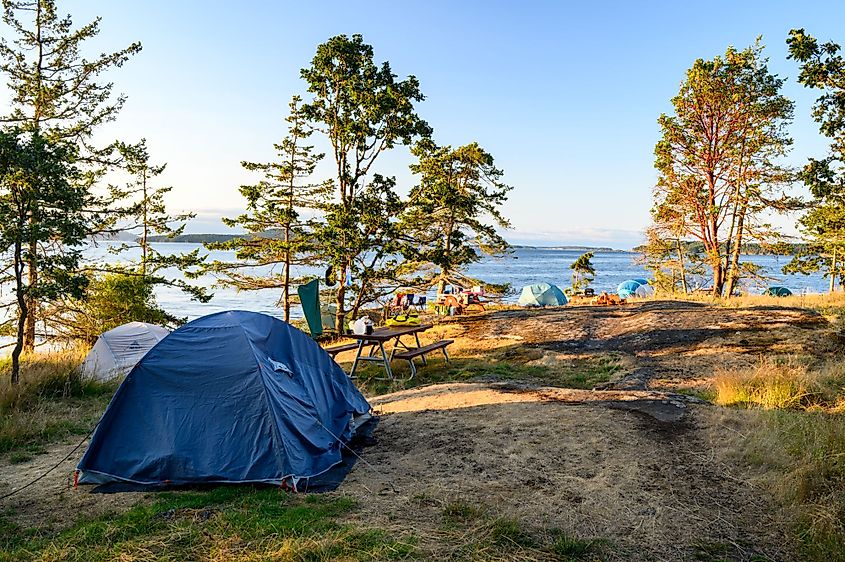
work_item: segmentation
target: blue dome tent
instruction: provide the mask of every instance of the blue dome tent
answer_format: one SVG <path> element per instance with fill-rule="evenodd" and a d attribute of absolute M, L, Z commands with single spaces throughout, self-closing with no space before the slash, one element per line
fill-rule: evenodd
<path fill-rule="evenodd" d="M 125 482 L 143 485 L 178 485 L 198 483 L 286 482 L 295 486 L 299 480 L 322 474 L 341 461 L 343 443 L 351 438 L 355 415 L 367 414 L 371 407 L 332 358 L 305 333 L 276 318 L 253 312 L 231 311 L 204 316 L 177 329 L 147 353 L 122 382 L 103 416 L 79 465 L 81 483 Z"/>
<path fill-rule="evenodd" d="M 536 307 L 565 305 L 568 301 L 565 295 L 557 286 L 547 283 L 539 283 L 523 287 L 518 302 L 519 306 L 536 306 Z"/>
<path fill-rule="evenodd" d="M 640 283 L 641 280 L 635 280 L 631 279 L 633 280 L 628 280 L 621 283 L 617 286 L 617 293 L 620 298 L 626 299 L 631 297 L 636 296 L 637 290 L 644 283 Z"/>

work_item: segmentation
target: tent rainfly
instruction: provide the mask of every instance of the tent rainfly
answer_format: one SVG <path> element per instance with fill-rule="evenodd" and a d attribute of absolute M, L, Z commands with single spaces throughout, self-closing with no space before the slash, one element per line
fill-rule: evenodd
<path fill-rule="evenodd" d="M 655 290 L 648 283 L 647 279 L 639 278 L 637 279 L 631 279 L 620 283 L 617 287 L 617 293 L 620 298 L 627 299 L 633 297 L 645 298 L 653 296 Z"/>
<path fill-rule="evenodd" d="M 230 311 L 205 316 L 178 328 L 148 353 L 124 379 L 104 414 L 78 467 L 81 483 L 128 483 L 145 486 L 180 485 L 203 483 L 286 483 L 295 486 L 299 480 L 322 474 L 341 462 L 342 449 L 358 423 L 369 414 L 370 406 L 343 371 L 322 348 L 305 333 L 276 318 L 254 312 Z"/>
<path fill-rule="evenodd" d="M 537 307 L 566 305 L 568 301 L 565 295 L 557 286 L 547 283 L 539 283 L 523 287 L 518 302 L 520 306 L 529 306 Z"/>
<path fill-rule="evenodd" d="M 101 380 L 106 380 L 125 375 L 142 359 L 147 352 L 170 333 L 168 329 L 152 324 L 140 322 L 131 322 L 117 327 L 104 333 L 100 336 L 80 367 L 81 374 L 85 377 Z"/>

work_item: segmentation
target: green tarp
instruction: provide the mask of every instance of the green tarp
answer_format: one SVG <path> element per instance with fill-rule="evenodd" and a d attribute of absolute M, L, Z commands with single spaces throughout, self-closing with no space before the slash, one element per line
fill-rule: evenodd
<path fill-rule="evenodd" d="M 320 307 L 319 296 L 319 279 L 313 279 L 313 280 L 297 288 L 297 292 L 300 299 L 302 308 L 312 337 L 320 336 L 323 332 L 323 326 Z"/>

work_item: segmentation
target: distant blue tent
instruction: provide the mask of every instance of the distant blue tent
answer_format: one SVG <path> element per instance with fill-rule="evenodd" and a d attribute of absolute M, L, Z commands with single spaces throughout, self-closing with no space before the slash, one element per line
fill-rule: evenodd
<path fill-rule="evenodd" d="M 631 280 L 634 281 L 640 284 L 641 285 L 648 285 L 648 280 L 644 278 L 636 278 Z"/>
<path fill-rule="evenodd" d="M 539 283 L 523 287 L 518 302 L 520 306 L 534 306 L 538 307 L 549 306 L 558 306 L 567 304 L 567 299 L 565 295 L 557 286 L 547 283 Z"/>
<path fill-rule="evenodd" d="M 618 285 L 617 289 L 617 293 L 619 297 L 625 299 L 630 298 L 636 295 L 637 290 L 640 286 L 645 284 L 640 282 L 642 280 L 635 280 L 631 279 L 623 282 Z"/>
<path fill-rule="evenodd" d="M 785 287 L 779 286 L 772 286 L 767 289 L 764 293 L 764 295 L 771 296 L 782 297 L 791 296 L 792 294 L 791 290 Z"/>
<path fill-rule="evenodd" d="M 341 462 L 342 444 L 351 438 L 355 414 L 367 414 L 371 408 L 343 371 L 319 345 L 303 332 L 278 319 L 254 312 L 232 311 L 206 316 L 180 327 L 148 352 L 126 377 L 107 408 L 78 467 L 83 483 L 125 482 L 146 485 L 176 485 L 194 483 L 288 482 L 294 485 L 300 479 L 317 476 Z"/>

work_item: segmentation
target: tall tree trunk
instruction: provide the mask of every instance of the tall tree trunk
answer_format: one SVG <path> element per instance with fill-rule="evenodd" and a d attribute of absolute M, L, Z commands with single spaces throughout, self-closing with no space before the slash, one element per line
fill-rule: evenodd
<path fill-rule="evenodd" d="M 681 282 L 682 287 L 685 295 L 688 294 L 688 289 L 685 272 L 685 260 L 681 241 L 679 238 L 677 241 L 677 251 L 679 266 L 679 270 Z M 673 286 L 673 292 L 674 290 L 674 284 Z"/>
<path fill-rule="evenodd" d="M 22 253 L 21 244 L 17 242 L 14 249 L 14 266 L 16 287 L 15 287 L 19 311 L 17 330 L 17 339 L 11 355 L 12 360 L 11 381 L 11 385 L 18 385 L 20 376 L 20 357 L 23 350 L 26 330 L 26 322 L 29 317 L 28 312 L 27 300 L 24 295 L 23 288 L 23 273 L 24 265 L 22 259 Z"/>
<path fill-rule="evenodd" d="M 283 293 L 282 297 L 283 301 L 284 318 L 285 322 L 289 322 L 290 318 L 290 297 L 289 293 L 290 283 L 290 279 L 291 255 L 289 246 L 290 232 L 290 225 L 288 224 L 285 228 L 285 233 L 284 237 L 285 245 L 285 259 L 284 266 Z"/>
<path fill-rule="evenodd" d="M 43 89 L 42 85 L 44 50 L 41 34 L 42 22 L 42 2 L 35 2 L 35 32 L 38 55 L 35 67 L 35 79 L 36 89 L 32 123 L 35 131 L 40 130 L 40 122 L 43 112 Z M 35 347 L 36 324 L 38 317 L 37 307 L 38 303 L 32 298 L 27 295 L 25 304 L 27 312 L 24 325 L 22 345 L 24 353 L 31 353 Z M 37 243 L 33 240 L 29 245 L 30 256 L 26 263 L 29 288 L 35 287 L 38 279 Z M 36 220 L 32 211 L 28 218 L 30 225 Z"/>
<path fill-rule="evenodd" d="M 344 325 L 346 313 L 345 308 L 345 286 L 348 264 L 343 262 L 339 271 L 338 288 L 336 294 L 335 305 L 336 303 L 335 324 L 338 334 L 342 334 L 345 332 Z"/>
<path fill-rule="evenodd" d="M 726 290 L 726 295 L 729 299 L 733 294 L 735 288 L 739 277 L 738 273 L 739 267 L 739 258 L 741 251 L 743 239 L 744 225 L 744 220 L 747 210 L 747 202 L 742 203 L 737 221 L 737 226 L 734 243 L 732 248 Z"/>
<path fill-rule="evenodd" d="M 837 248 L 834 246 L 829 276 L 830 276 L 829 285 L 829 293 L 834 293 L 836 275 L 837 257 Z"/>

